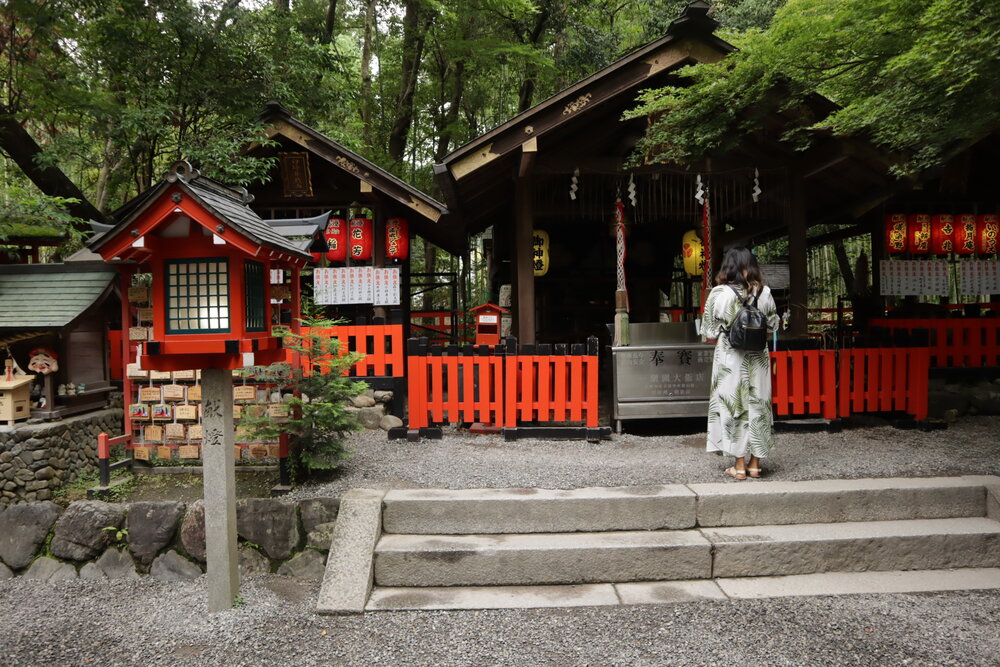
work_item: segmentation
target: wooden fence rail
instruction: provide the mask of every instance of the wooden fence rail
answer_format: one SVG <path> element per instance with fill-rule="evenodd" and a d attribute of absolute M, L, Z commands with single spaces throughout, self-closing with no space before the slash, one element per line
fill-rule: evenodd
<path fill-rule="evenodd" d="M 953 319 L 873 319 L 870 324 L 873 330 L 887 331 L 888 342 L 910 346 L 927 345 L 930 352 L 930 362 L 933 367 L 964 368 L 975 368 L 1000 366 L 1000 318 L 957 318 Z"/>

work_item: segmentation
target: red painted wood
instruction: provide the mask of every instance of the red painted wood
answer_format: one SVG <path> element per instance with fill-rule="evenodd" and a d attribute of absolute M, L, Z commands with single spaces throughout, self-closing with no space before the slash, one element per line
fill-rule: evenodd
<path fill-rule="evenodd" d="M 815 415 L 821 411 L 821 396 L 820 389 L 821 383 L 819 358 L 820 352 L 817 350 L 805 351 L 804 360 L 806 367 L 806 376 L 808 384 L 808 389 L 806 395 L 808 406 L 808 412 Z"/>
<path fill-rule="evenodd" d="M 569 418 L 572 421 L 578 421 L 583 419 L 583 364 L 582 357 L 575 355 L 571 355 L 569 363 L 570 371 L 570 375 L 568 379 L 568 394 Z"/>
<path fill-rule="evenodd" d="M 596 356 L 588 356 L 583 360 L 587 370 L 587 394 L 585 398 L 586 424 L 587 428 L 597 428 L 599 425 L 599 420 L 598 407 L 599 403 L 598 388 L 598 381 L 599 361 Z"/>
<path fill-rule="evenodd" d="M 822 357 L 823 395 L 823 417 L 827 419 L 835 419 L 837 415 L 837 393 L 836 354 L 834 351 L 825 351 Z"/>
<path fill-rule="evenodd" d="M 779 416 L 789 415 L 788 387 L 789 371 L 789 352 L 785 351 L 771 352 L 772 368 L 772 401 Z"/>

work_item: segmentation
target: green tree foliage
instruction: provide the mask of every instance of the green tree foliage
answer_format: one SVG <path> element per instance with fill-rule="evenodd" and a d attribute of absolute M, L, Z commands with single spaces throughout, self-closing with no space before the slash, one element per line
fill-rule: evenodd
<path fill-rule="evenodd" d="M 360 428 L 356 416 L 345 409 L 349 399 L 365 390 L 367 385 L 341 374 L 362 358 L 358 353 L 339 354 L 339 340 L 324 336 L 322 332 L 342 322 L 309 317 L 302 320 L 302 325 L 309 330 L 302 334 L 287 333 L 284 337 L 285 348 L 294 352 L 301 360 L 300 365 L 276 364 L 268 368 L 267 377 L 295 393 L 289 402 L 291 414 L 286 420 L 275 420 L 264 414 L 244 414 L 239 423 L 253 439 L 276 440 L 284 433 L 289 436 L 289 457 L 292 468 L 299 477 L 316 471 L 336 468 L 349 453 L 345 445 L 345 435 Z"/>
<path fill-rule="evenodd" d="M 746 134 L 759 130 L 762 116 L 777 109 L 793 111 L 785 139 L 803 146 L 814 132 L 831 131 L 837 134 L 863 136 L 899 154 L 899 170 L 912 171 L 940 163 L 950 154 L 1000 126 L 1000 5 L 992 0 L 789 0 L 766 29 L 752 29 L 728 36 L 740 50 L 718 63 L 685 67 L 686 85 L 645 92 L 632 116 L 652 115 L 657 119 L 640 148 L 652 159 L 683 163 L 733 147 Z M 804 103 L 817 92 L 839 105 L 828 115 L 811 114 Z"/>

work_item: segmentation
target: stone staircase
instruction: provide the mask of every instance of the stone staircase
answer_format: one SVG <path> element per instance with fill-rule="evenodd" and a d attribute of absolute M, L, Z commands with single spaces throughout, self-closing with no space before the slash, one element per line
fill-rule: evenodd
<path fill-rule="evenodd" d="M 989 588 L 1000 587 L 1000 477 L 971 477 L 726 483 L 562 490 L 524 489 L 350 491 L 343 497 L 318 607 L 319 613 L 359 613 L 365 610 L 559 606 L 664 602 L 680 600 L 799 594 Z"/>

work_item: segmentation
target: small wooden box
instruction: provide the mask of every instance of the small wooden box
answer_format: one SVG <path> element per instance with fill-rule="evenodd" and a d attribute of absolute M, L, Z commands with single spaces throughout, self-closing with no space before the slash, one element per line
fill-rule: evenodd
<path fill-rule="evenodd" d="M 35 375 L 26 375 L 24 376 L 16 376 L 10 381 L 4 380 L 0 382 L 0 420 L 7 421 L 8 425 L 13 426 L 16 420 L 30 417 L 30 397 L 31 385 L 34 379 Z"/>

